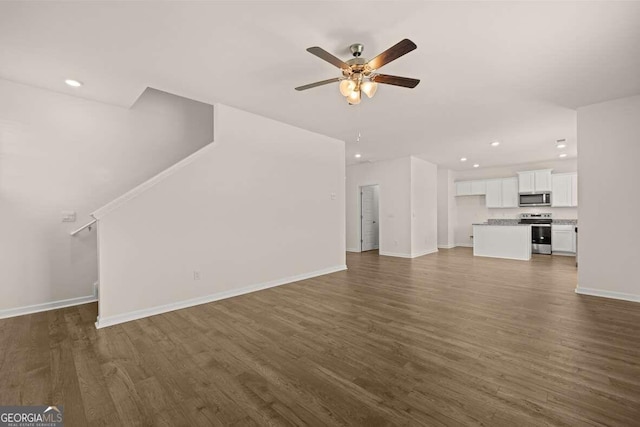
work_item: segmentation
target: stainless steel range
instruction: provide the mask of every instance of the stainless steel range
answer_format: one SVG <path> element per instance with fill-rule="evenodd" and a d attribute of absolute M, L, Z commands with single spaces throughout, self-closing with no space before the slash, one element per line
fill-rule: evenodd
<path fill-rule="evenodd" d="M 536 214 L 530 213 L 523 213 L 519 215 L 519 224 L 531 224 L 532 246 L 532 252 L 539 254 L 551 254 L 552 252 L 551 228 L 552 218 L 552 213 L 546 213 Z"/>

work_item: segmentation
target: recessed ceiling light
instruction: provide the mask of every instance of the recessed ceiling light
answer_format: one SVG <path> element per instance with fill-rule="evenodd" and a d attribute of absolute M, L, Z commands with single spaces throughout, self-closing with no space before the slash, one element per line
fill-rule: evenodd
<path fill-rule="evenodd" d="M 478 164 L 474 164 L 473 167 L 476 168 L 480 167 L 480 165 Z"/>
<path fill-rule="evenodd" d="M 568 156 L 567 155 L 566 153 L 563 153 L 559 155 L 560 158 L 564 158 Z"/>
<path fill-rule="evenodd" d="M 465 157 L 463 157 L 461 158 L 460 159 L 461 162 L 466 162 L 467 160 L 467 158 Z"/>
<path fill-rule="evenodd" d="M 566 139 L 558 139 L 560 140 L 556 140 L 556 147 L 560 149 L 565 148 L 567 146 L 566 141 Z"/>
<path fill-rule="evenodd" d="M 560 143 L 562 144 L 558 144 L 557 147 L 559 149 L 566 148 L 566 144 L 564 143 Z"/>
<path fill-rule="evenodd" d="M 496 147 L 500 145 L 500 142 L 498 141 L 494 141 L 493 143 L 492 141 L 490 145 L 493 147 Z"/>
<path fill-rule="evenodd" d="M 361 158 L 361 154 L 360 153 L 356 153 L 358 154 L 355 154 L 355 158 Z"/>
<path fill-rule="evenodd" d="M 84 84 L 82 82 L 72 79 L 66 79 L 65 82 L 68 86 L 75 87 L 80 87 Z"/>

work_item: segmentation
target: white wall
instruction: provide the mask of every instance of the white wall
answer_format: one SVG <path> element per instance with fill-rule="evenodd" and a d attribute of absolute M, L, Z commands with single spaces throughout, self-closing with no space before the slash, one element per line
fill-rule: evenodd
<path fill-rule="evenodd" d="M 411 208 L 412 214 L 411 237 L 411 254 L 413 257 L 437 251 L 438 243 L 438 173 L 437 166 L 424 160 L 413 157 L 411 157 Z"/>
<path fill-rule="evenodd" d="M 360 252 L 360 190 L 361 186 L 379 184 L 379 216 L 380 254 L 384 255 L 404 257 L 414 257 L 437 251 L 437 167 L 432 163 L 413 157 L 405 157 L 397 159 L 372 163 L 363 163 L 347 167 L 346 204 L 347 250 L 355 252 Z"/>
<path fill-rule="evenodd" d="M 472 224 L 486 222 L 489 216 L 488 210 L 486 207 L 484 196 L 465 196 L 456 198 L 456 206 L 454 236 L 456 246 L 473 246 L 473 241 L 472 237 L 473 231 Z"/>
<path fill-rule="evenodd" d="M 455 244 L 461 246 L 471 246 L 473 242 L 471 238 L 473 223 L 484 222 L 490 219 L 516 219 L 520 213 L 533 213 L 552 212 L 554 219 L 578 219 L 578 208 L 535 207 L 531 208 L 486 208 L 485 196 L 463 196 L 455 198 L 456 207 L 455 218 Z M 577 159 L 571 159 L 561 160 L 535 163 L 513 165 L 493 168 L 458 171 L 454 173 L 454 181 L 500 178 L 517 176 L 517 172 L 541 169 L 553 169 L 553 173 L 577 172 Z"/>
<path fill-rule="evenodd" d="M 24 312 L 24 307 L 93 295 L 93 284 L 97 279 L 96 232 L 85 232 L 73 239 L 68 233 L 89 220 L 91 211 L 212 141 L 212 106 L 149 89 L 130 110 L 6 81 L 0 79 L 0 236 L 0 316 Z M 61 223 L 61 210 L 75 210 L 78 216 L 77 223 Z"/>
<path fill-rule="evenodd" d="M 438 181 L 437 196 L 438 210 L 437 214 L 438 230 L 438 246 L 444 248 L 450 248 L 455 246 L 455 230 L 457 218 L 455 193 L 454 172 L 449 169 L 438 169 Z"/>
<path fill-rule="evenodd" d="M 345 269 L 345 241 L 344 192 L 345 162 L 343 142 L 225 106 L 216 105 L 215 142 L 195 154 L 192 161 L 124 203 L 102 209 L 94 214 L 99 218 L 100 260 L 100 278 L 99 327 L 180 307 L 213 300 L 305 277 Z M 200 272 L 200 280 L 194 280 L 194 271 Z"/>
<path fill-rule="evenodd" d="M 640 168 L 637 163 L 640 158 L 640 95 L 584 107 L 578 109 L 579 189 L 579 208 L 578 259 L 579 263 L 578 292 L 583 293 L 640 301 L 640 281 L 637 268 L 640 258 L 640 227 L 636 226 L 640 204 L 637 194 L 640 181 Z"/>
<path fill-rule="evenodd" d="M 379 217 L 380 253 L 391 254 L 398 254 L 402 256 L 410 256 L 411 252 L 411 160 L 408 156 L 397 159 L 372 163 L 363 163 L 347 167 L 346 182 L 346 226 L 347 230 L 346 244 L 349 251 L 360 252 L 360 186 L 379 184 Z"/>

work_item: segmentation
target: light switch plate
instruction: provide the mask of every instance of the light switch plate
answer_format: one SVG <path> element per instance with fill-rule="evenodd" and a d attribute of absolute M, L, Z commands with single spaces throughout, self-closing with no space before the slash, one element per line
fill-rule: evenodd
<path fill-rule="evenodd" d="M 74 211 L 62 211 L 61 214 L 62 218 L 62 222 L 76 222 L 76 212 Z"/>

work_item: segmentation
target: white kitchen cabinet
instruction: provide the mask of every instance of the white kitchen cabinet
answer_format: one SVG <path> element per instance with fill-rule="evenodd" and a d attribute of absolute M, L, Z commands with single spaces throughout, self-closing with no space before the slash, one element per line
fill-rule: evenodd
<path fill-rule="evenodd" d="M 534 170 L 529 172 L 518 172 L 519 188 L 519 193 L 531 193 L 535 192 L 535 174 Z"/>
<path fill-rule="evenodd" d="M 517 178 L 506 178 L 504 179 L 495 179 L 486 181 L 486 206 L 489 208 L 511 208 L 518 207 L 518 182 Z"/>
<path fill-rule="evenodd" d="M 573 207 L 577 206 L 577 173 L 564 173 L 562 174 L 552 174 L 552 192 L 551 196 L 552 202 L 552 207 Z"/>
<path fill-rule="evenodd" d="M 543 170 L 535 171 L 534 175 L 535 187 L 535 192 L 548 192 L 552 191 L 552 176 L 550 168 L 549 170 Z"/>
<path fill-rule="evenodd" d="M 567 174 L 554 174 L 552 177 L 552 207 L 568 207 L 572 206 L 571 181 L 571 175 Z"/>
<path fill-rule="evenodd" d="M 486 193 L 486 181 L 482 180 L 478 181 L 472 181 L 471 184 L 471 194 L 474 195 L 485 195 Z"/>
<path fill-rule="evenodd" d="M 575 225 L 552 225 L 552 252 L 576 253 Z"/>
<path fill-rule="evenodd" d="M 502 179 L 502 208 L 515 208 L 519 206 L 518 183 L 518 178 L 508 178 Z"/>
<path fill-rule="evenodd" d="M 472 189 L 471 182 L 469 181 L 464 181 L 460 182 L 456 182 L 456 196 L 466 196 L 471 195 Z"/>
<path fill-rule="evenodd" d="M 486 204 L 487 208 L 502 208 L 502 179 L 495 179 L 491 180 L 486 180 Z"/>
<path fill-rule="evenodd" d="M 456 196 L 482 195 L 486 195 L 486 186 L 484 180 L 478 180 L 474 181 L 462 181 L 456 182 Z"/>
<path fill-rule="evenodd" d="M 548 192 L 552 191 L 552 186 L 551 169 L 546 169 L 542 170 L 519 172 L 518 171 L 519 193 L 531 193 Z"/>

